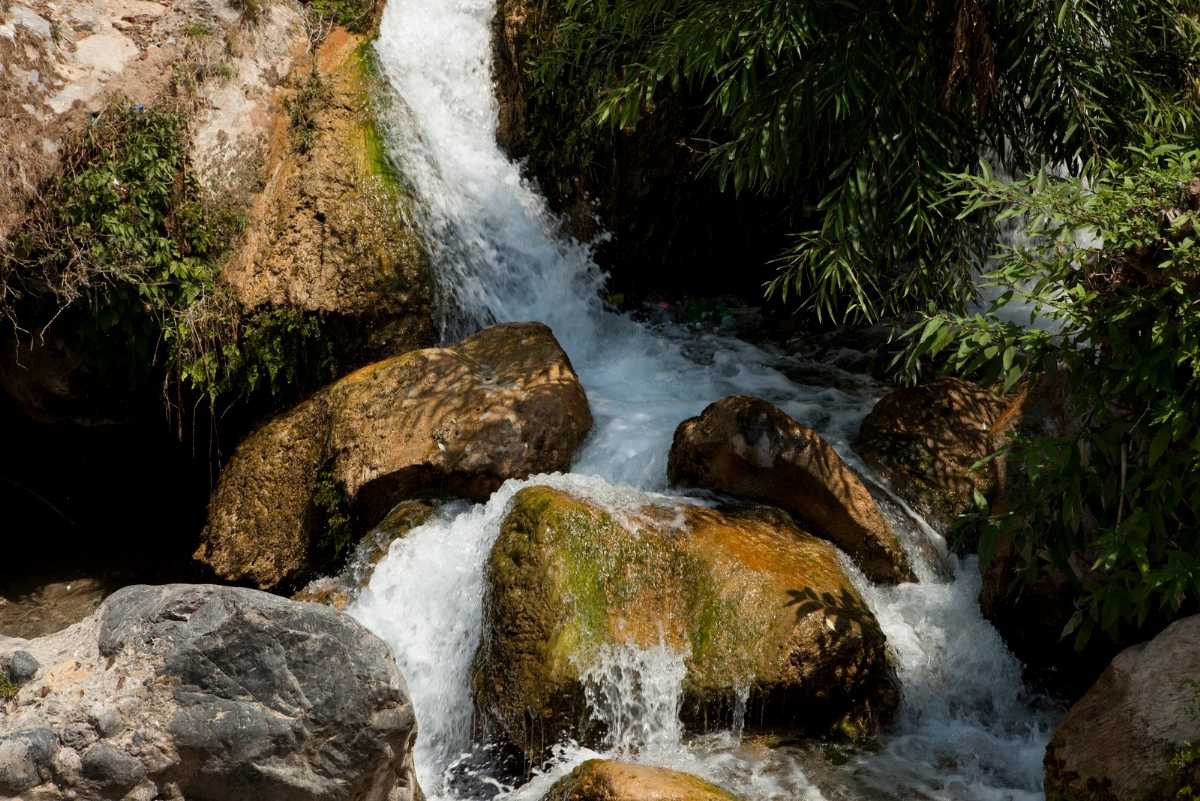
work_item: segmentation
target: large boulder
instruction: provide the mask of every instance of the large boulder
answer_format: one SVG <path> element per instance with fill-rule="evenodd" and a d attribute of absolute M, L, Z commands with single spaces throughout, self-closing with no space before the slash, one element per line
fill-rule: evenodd
<path fill-rule="evenodd" d="M 668 473 L 671 484 L 704 488 L 769 504 L 788 511 L 814 533 L 842 547 L 873 581 L 889 583 L 915 580 L 906 555 L 867 487 L 828 443 L 769 402 L 748 396 L 730 396 L 707 407 L 700 416 L 684 421 L 676 431 L 669 458 Z"/>
<path fill-rule="evenodd" d="M 873 615 L 847 577 L 831 544 L 797 530 L 785 513 L 765 507 L 715 509 L 686 504 L 648 507 L 616 515 L 594 503 L 548 487 L 531 487 L 517 494 L 488 561 L 483 635 L 474 670 L 476 707 L 500 744 L 513 746 L 533 763 L 564 735 L 592 743 L 611 733 L 589 713 L 586 695 L 606 654 L 625 646 L 645 649 L 664 645 L 684 657 L 682 719 L 694 727 L 729 724 L 739 691 L 749 691 L 749 717 L 765 725 L 792 730 L 869 736 L 897 705 L 895 679 L 888 662 L 886 641 Z"/>
<path fill-rule="evenodd" d="M 568 359 L 547 327 L 536 323 L 496 325 L 452 347 L 419 350 L 378 362 L 348 375 L 254 433 L 239 448 L 224 471 L 210 504 L 208 522 L 196 556 L 227 580 L 253 582 L 264 589 L 297 580 L 311 569 L 333 489 L 355 517 L 375 522 L 400 500 L 428 490 L 483 500 L 508 479 L 567 469 L 592 424 L 586 396 Z"/>
<path fill-rule="evenodd" d="M 908 503 L 934 526 L 946 531 L 958 516 L 972 509 L 975 491 L 992 498 L 1002 479 L 1002 466 L 996 461 L 976 469 L 975 465 L 998 450 L 1017 415 L 1013 414 L 1013 404 L 991 391 L 957 378 L 942 378 L 921 386 L 899 389 L 882 398 L 863 421 L 854 450 Z"/>
<path fill-rule="evenodd" d="M 199 585 L 132 586 L 115 593 L 88 619 L 54 635 L 30 641 L 0 639 L 0 654 L 12 665 L 17 652 L 26 652 L 19 662 L 36 667 L 0 716 L 0 798 L 169 800 L 208 801 L 292 801 L 315 800 L 408 801 L 420 797 L 411 767 L 416 724 L 405 686 L 386 645 L 347 616 L 317 605 L 296 603 L 252 590 Z"/>
<path fill-rule="evenodd" d="M 594 759 L 585 762 L 553 786 L 542 801 L 738 801 L 732 794 L 696 776 L 672 770 L 614 761 Z"/>
<path fill-rule="evenodd" d="M 1194 797 L 1194 792 L 1180 796 L 1183 787 L 1200 788 L 1200 616 L 1193 616 L 1174 623 L 1149 642 L 1126 649 L 1116 657 L 1094 686 L 1072 707 L 1050 741 L 1045 758 L 1045 787 L 1048 801 L 1158 801 Z"/>

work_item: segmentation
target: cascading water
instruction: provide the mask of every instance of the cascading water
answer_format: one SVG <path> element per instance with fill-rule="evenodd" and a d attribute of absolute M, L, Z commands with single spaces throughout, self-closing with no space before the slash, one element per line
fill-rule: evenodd
<path fill-rule="evenodd" d="M 585 496 L 616 512 L 635 512 L 665 488 L 665 460 L 676 425 L 718 398 L 738 392 L 767 398 L 826 437 L 847 459 L 865 472 L 848 443 L 882 389 L 863 379 L 849 389 L 820 388 L 791 381 L 788 358 L 736 340 L 667 326 L 651 329 L 605 309 L 599 299 L 603 280 L 586 246 L 563 236 L 543 200 L 495 144 L 496 111 L 490 69 L 494 0 L 389 0 L 376 47 L 387 79 L 401 101 L 390 144 L 422 203 L 422 222 L 447 299 L 447 337 L 496 321 L 541 320 L 553 328 L 584 382 L 596 423 L 572 473 L 507 483 L 485 505 L 452 505 L 395 545 L 349 611 L 392 645 L 413 697 L 420 728 L 416 757 L 421 784 L 432 798 L 464 800 L 494 796 L 536 801 L 557 777 L 594 752 L 562 743 L 547 770 L 521 788 L 506 787 L 488 776 L 486 756 L 471 755 L 472 782 L 448 782 L 449 771 L 473 749 L 469 675 L 481 628 L 484 564 L 510 499 L 523 485 L 548 484 Z M 1048 734 L 1048 718 L 1028 706 L 1018 665 L 977 610 L 977 567 L 970 561 L 956 565 L 957 580 L 877 588 L 850 570 L 889 638 L 905 693 L 901 719 L 879 753 L 854 756 L 843 766 L 811 769 L 803 751 L 741 745 L 740 730 L 689 740 L 676 717 L 683 680 L 682 658 L 666 649 L 610 649 L 588 672 L 593 712 L 611 725 L 610 754 L 699 773 L 755 801 L 774 799 L 935 799 L 947 801 L 1024 801 L 1041 797 L 1040 759 Z M 935 576 L 914 545 L 923 530 L 909 520 L 902 532 L 924 579 Z"/>

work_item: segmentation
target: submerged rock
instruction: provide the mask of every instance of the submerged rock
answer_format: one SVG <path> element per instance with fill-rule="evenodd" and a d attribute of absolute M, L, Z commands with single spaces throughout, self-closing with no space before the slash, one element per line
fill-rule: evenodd
<path fill-rule="evenodd" d="M 671 484 L 698 487 L 770 504 L 787 511 L 816 533 L 844 549 L 872 581 L 891 583 L 915 580 L 906 555 L 866 486 L 825 440 L 767 401 L 747 396 L 731 396 L 708 406 L 700 416 L 685 421 L 677 428 L 670 454 L 668 472 Z"/>
<path fill-rule="evenodd" d="M 1045 785 L 1047 801 L 1158 801 L 1194 797 L 1192 793 L 1178 795 L 1185 786 L 1200 789 L 1200 616 L 1193 616 L 1174 623 L 1151 641 L 1129 648 L 1118 655 L 1093 687 L 1070 710 L 1054 734 L 1045 755 Z"/>
<path fill-rule="evenodd" d="M 1015 419 L 1010 402 L 992 392 L 958 378 L 942 378 L 921 386 L 896 390 L 880 400 L 862 424 L 855 450 L 906 501 L 934 526 L 946 531 L 958 516 L 972 509 L 975 490 L 990 499 L 1002 480 L 1002 465 L 993 462 L 973 470 L 974 465 L 997 451 Z"/>
<path fill-rule="evenodd" d="M 261 428 L 240 446 L 225 470 L 210 504 L 208 522 L 196 557 L 231 581 L 251 581 L 264 588 L 295 580 L 309 570 L 323 532 L 321 514 L 332 483 L 348 508 L 363 519 L 378 520 L 399 500 L 429 491 L 484 500 L 507 479 L 566 469 L 593 424 L 586 396 L 565 353 L 544 324 L 532 323 L 496 325 L 451 347 L 415 351 L 367 366 L 347 376 Z"/>
<path fill-rule="evenodd" d="M 599 759 L 585 762 L 553 786 L 542 801 L 738 801 L 732 794 L 698 777 L 678 771 Z"/>
<path fill-rule="evenodd" d="M 592 743 L 605 734 L 603 725 L 590 717 L 586 700 L 590 672 L 613 647 L 665 645 L 684 657 L 684 721 L 695 727 L 728 724 L 739 690 L 748 692 L 751 718 L 765 725 L 799 731 L 869 735 L 893 710 L 898 699 L 883 635 L 875 619 L 847 577 L 832 546 L 795 528 L 785 513 L 764 507 L 717 510 L 695 505 L 649 506 L 623 519 L 590 502 L 550 488 L 534 486 L 518 493 L 488 562 L 483 636 L 476 660 L 474 691 L 477 708 L 498 739 L 534 761 L 564 735 Z"/>
<path fill-rule="evenodd" d="M 345 799 L 356 801 L 409 801 L 420 797 L 412 769 L 412 749 L 416 732 L 411 703 L 387 645 L 345 615 L 246 589 L 196 585 L 132 586 L 115 593 L 88 619 L 57 634 L 31 641 L 0 640 L 0 659 L 18 649 L 27 651 L 45 667 L 0 718 L 0 795 L 42 799 L 105 798 L 289 801 Z"/>

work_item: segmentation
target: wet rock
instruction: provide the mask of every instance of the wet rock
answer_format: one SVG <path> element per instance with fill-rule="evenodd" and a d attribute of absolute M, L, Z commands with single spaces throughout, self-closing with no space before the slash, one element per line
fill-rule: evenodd
<path fill-rule="evenodd" d="M 906 555 L 868 489 L 831 446 L 820 437 L 765 400 L 744 396 L 731 396 L 708 406 L 700 416 L 684 421 L 676 430 L 669 460 L 668 475 L 673 485 L 699 487 L 776 506 L 792 514 L 814 533 L 828 539 L 846 551 L 872 581 L 891 583 L 915 580 Z"/>
<path fill-rule="evenodd" d="M 315 496 L 322 471 L 336 484 L 359 519 L 379 520 L 400 500 L 431 491 L 484 500 L 507 479 L 568 469 L 575 451 L 590 429 L 592 421 L 585 394 L 569 361 L 546 325 L 533 323 L 496 325 L 452 347 L 416 351 L 372 364 L 341 379 L 292 410 L 266 424 L 243 443 L 225 469 L 210 505 L 208 523 L 196 556 L 229 581 L 251 581 L 266 589 L 297 578 L 312 568 L 320 520 Z"/>
<path fill-rule="evenodd" d="M 554 785 L 543 801 L 738 801 L 732 794 L 696 776 L 672 770 L 605 760 L 588 760 Z"/>
<path fill-rule="evenodd" d="M 974 465 L 997 451 L 1016 418 L 1010 402 L 991 392 L 961 379 L 943 378 L 921 386 L 896 390 L 880 400 L 863 422 L 854 450 L 906 501 L 934 526 L 945 532 L 959 515 L 972 509 L 975 490 L 991 499 L 1002 479 L 1002 467 L 996 461 L 975 470 Z"/>
<path fill-rule="evenodd" d="M 617 514 L 558 490 L 534 486 L 518 493 L 488 562 L 483 638 L 476 658 L 474 694 L 477 708 L 499 742 L 513 747 L 533 763 L 563 735 L 594 743 L 605 734 L 602 724 L 590 717 L 584 695 L 596 669 L 613 648 L 666 646 L 682 655 L 685 665 L 683 719 L 696 729 L 730 723 L 738 689 L 749 688 L 749 717 L 769 727 L 825 733 L 833 730 L 868 737 L 897 704 L 896 688 L 879 625 L 843 571 L 833 546 L 796 529 L 785 513 L 765 507 L 714 509 L 692 505 L 650 506 Z"/>
<path fill-rule="evenodd" d="M 324 577 L 314 580 L 292 596 L 293 600 L 304 602 L 325 604 L 340 610 L 345 608 L 356 594 L 368 585 L 377 565 L 389 552 L 392 543 L 405 537 L 410 531 L 430 520 L 440 507 L 437 503 L 423 499 L 410 499 L 397 504 L 387 516 L 358 543 L 345 568 L 337 576 Z"/>
<path fill-rule="evenodd" d="M 113 594 L 94 615 L 62 632 L 32 641 L 0 641 L 0 656 L 18 644 L 48 666 L 34 703 L 21 704 L 0 719 L 0 796 L 37 788 L 38 799 L 187 797 L 200 799 L 251 798 L 265 800 L 335 799 L 412 801 L 417 791 L 411 768 L 415 723 L 404 685 L 387 646 L 345 615 L 314 605 L 296 603 L 248 589 L 192 585 L 133 586 Z"/>
<path fill-rule="evenodd" d="M 1200 615 L 1177 621 L 1152 640 L 1120 652 L 1094 686 L 1072 707 L 1053 735 L 1045 756 L 1045 788 L 1048 801 L 1161 801 L 1178 798 L 1183 787 L 1200 787 L 1200 757 L 1194 748 L 1200 741 Z"/>

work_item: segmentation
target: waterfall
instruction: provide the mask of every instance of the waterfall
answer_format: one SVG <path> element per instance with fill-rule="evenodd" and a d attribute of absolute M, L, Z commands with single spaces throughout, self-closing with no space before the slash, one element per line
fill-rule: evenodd
<path fill-rule="evenodd" d="M 491 39 L 496 0 L 389 0 L 376 46 L 383 72 L 400 101 L 389 144 L 421 204 L 420 218 L 447 301 L 446 334 L 450 338 L 495 321 L 540 320 L 550 325 L 572 360 L 588 393 L 596 426 L 570 474 L 508 482 L 485 504 L 451 506 L 394 546 L 349 611 L 391 645 L 410 689 L 420 727 L 416 756 L 421 783 L 430 798 L 460 801 L 493 797 L 537 800 L 555 778 L 595 753 L 567 742 L 557 746 L 553 762 L 523 787 L 508 787 L 491 777 L 473 739 L 469 676 L 481 629 L 484 565 L 510 499 L 523 486 L 546 483 L 586 497 L 617 513 L 646 505 L 647 494 L 666 491 L 666 459 L 675 426 L 721 397 L 735 393 L 763 396 L 820 433 L 860 470 L 867 470 L 849 447 L 858 425 L 885 388 L 864 379 L 854 391 L 807 385 L 789 379 L 789 357 L 733 339 L 669 326 L 651 329 L 605 308 L 600 299 L 604 279 L 587 246 L 564 236 L 544 200 L 496 145 L 496 108 L 491 79 Z M 814 776 L 802 751 L 741 748 L 740 725 L 721 736 L 686 738 L 677 719 L 683 662 L 664 648 L 639 652 L 613 648 L 589 673 L 593 713 L 616 725 L 608 753 L 701 774 L 752 801 L 878 798 L 880 791 L 900 797 L 965 801 L 1024 801 L 1041 798 L 1041 761 L 1051 718 L 1028 704 L 1018 664 L 978 611 L 978 566 L 965 560 L 952 582 L 876 587 L 851 570 L 889 639 L 905 694 L 900 722 L 876 754 L 859 754 L 841 769 L 823 768 Z M 902 533 L 910 543 L 922 530 L 913 522 Z M 468 772 L 473 781 L 449 781 Z"/>

